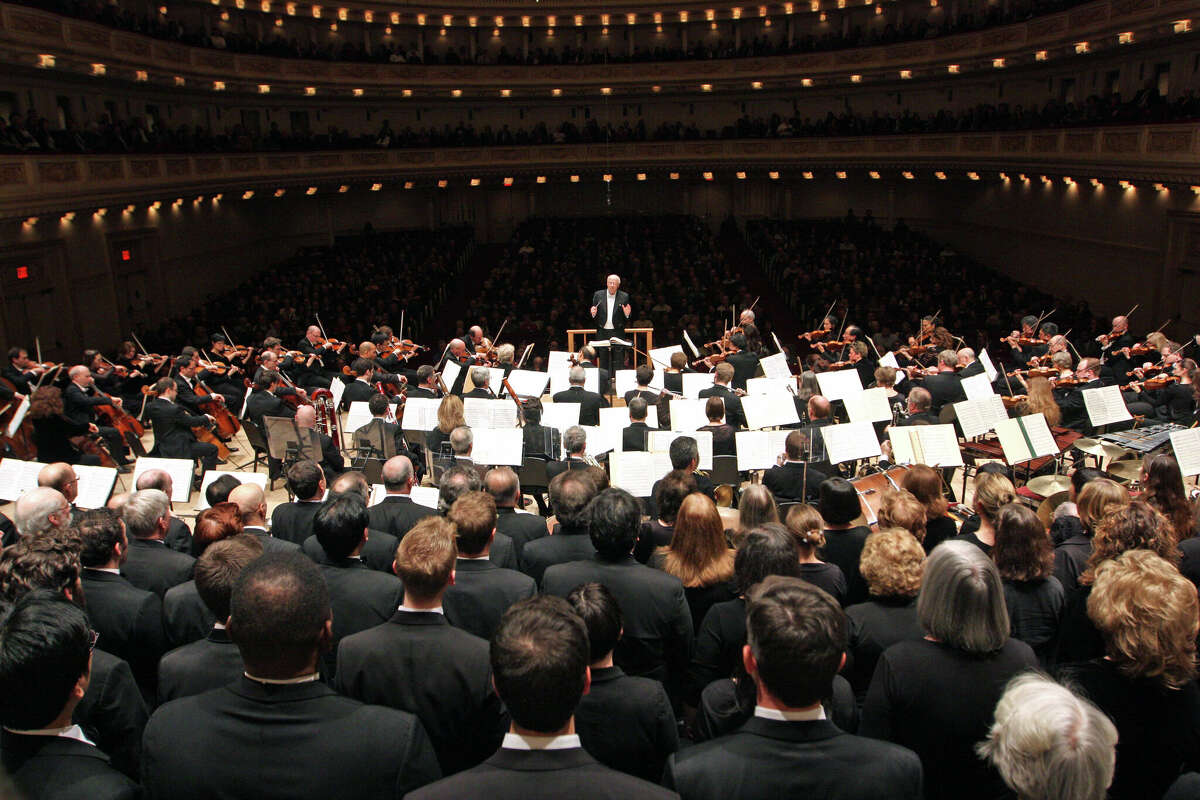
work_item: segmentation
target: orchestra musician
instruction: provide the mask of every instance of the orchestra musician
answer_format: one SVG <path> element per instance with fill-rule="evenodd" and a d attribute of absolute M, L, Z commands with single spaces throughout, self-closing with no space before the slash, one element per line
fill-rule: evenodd
<path fill-rule="evenodd" d="M 63 415 L 76 427 L 95 422 L 95 407 L 109 405 L 119 408 L 123 406 L 123 401 L 119 396 L 110 398 L 99 393 L 95 385 L 95 380 L 90 369 L 82 364 L 71 367 L 68 373 L 69 380 L 63 396 L 64 404 Z M 120 469 L 130 463 L 127 456 L 128 450 L 120 434 L 115 428 L 107 426 L 98 426 L 97 432 L 104 440 L 110 453 Z"/>
<path fill-rule="evenodd" d="M 8 350 L 8 363 L 0 372 L 0 376 L 10 381 L 21 395 L 28 395 L 32 386 L 36 384 L 40 375 L 44 372 L 43 368 L 32 361 L 29 357 L 26 348 L 13 347 Z"/>
<path fill-rule="evenodd" d="M 666 391 L 679 395 L 683 394 L 682 381 L 682 374 L 693 371 L 688 363 L 687 356 L 682 352 L 676 351 L 670 355 L 670 366 L 664 369 L 664 387 Z"/>
<path fill-rule="evenodd" d="M 465 342 L 460 338 L 451 339 L 446 357 L 440 365 L 437 371 L 442 373 L 446 362 L 453 361 L 461 368 L 455 380 L 453 386 L 449 387 L 449 393 L 461 396 L 467 374 L 466 370 L 475 363 L 474 353 L 469 351 Z"/>
<path fill-rule="evenodd" d="M 938 361 L 935 374 L 919 374 L 912 377 L 913 382 L 924 387 L 930 394 L 932 402 L 930 410 L 936 418 L 946 404 L 962 401 L 966 399 L 961 383 L 961 379 L 955 371 L 958 361 L 958 354 L 952 350 L 941 350 L 938 355 Z"/>
<path fill-rule="evenodd" d="M 491 373 L 487 367 L 479 366 L 470 367 L 470 377 L 474 388 L 470 391 L 463 394 L 463 398 L 495 399 L 496 396 L 489 386 Z"/>
<path fill-rule="evenodd" d="M 977 358 L 974 349 L 967 347 L 962 347 L 957 352 L 958 376 L 962 379 L 986 372 L 984 366 Z"/>
<path fill-rule="evenodd" d="M 590 345 L 585 345 L 579 350 L 578 360 L 578 364 L 585 369 L 599 369 L 598 385 L 602 394 L 606 392 L 612 374 L 609 369 L 600 367 L 596 349 Z"/>
<path fill-rule="evenodd" d="M 305 335 L 296 346 L 296 350 L 302 353 L 307 357 L 301 369 L 301 378 L 298 382 L 311 388 L 329 389 L 331 384 L 330 379 L 324 372 L 332 366 L 325 361 L 326 355 L 330 355 L 334 347 L 322 337 L 321 329 L 315 325 L 309 325 Z"/>
<path fill-rule="evenodd" d="M 523 439 L 523 457 L 549 461 L 557 460 L 558 456 L 562 451 L 562 435 L 559 430 L 541 425 L 542 405 L 538 398 L 531 398 L 523 402 L 525 422 L 522 433 Z M 540 492 L 537 496 L 540 501 Z"/>
<path fill-rule="evenodd" d="M 1170 368 L 1170 380 L 1159 388 L 1146 388 L 1146 381 L 1136 381 L 1130 385 L 1131 392 L 1126 393 L 1127 405 L 1131 414 L 1141 415 L 1161 421 L 1191 426 L 1196 410 L 1196 381 L 1200 376 L 1197 371 L 1197 363 L 1193 359 L 1185 358 L 1175 361 Z"/>
<path fill-rule="evenodd" d="M 36 447 L 38 460 L 44 463 L 64 462 L 70 464 L 101 465 L 101 458 L 97 455 L 80 453 L 70 440 L 75 437 L 99 433 L 99 429 L 92 421 L 80 424 L 64 416 L 64 404 L 61 390 L 53 386 L 42 386 L 32 398 L 28 414 L 33 424 L 33 440 Z"/>
<path fill-rule="evenodd" d="M 283 362 L 275 351 L 268 349 L 260 354 L 260 366 L 256 371 L 253 381 L 257 384 L 264 375 L 268 380 L 274 394 L 281 397 L 297 396 L 302 401 L 307 399 L 307 392 L 303 389 L 290 383 L 290 378 L 280 369 Z M 291 361 L 290 355 L 286 360 Z"/>
<path fill-rule="evenodd" d="M 1063 425 L 1090 434 L 1092 430 L 1086 410 L 1082 393 L 1084 390 L 1101 388 L 1107 384 L 1100 377 L 1101 361 L 1093 356 L 1081 359 L 1073 375 L 1079 383 L 1075 386 L 1055 387 L 1055 398 L 1063 412 Z"/>
<path fill-rule="evenodd" d="M 251 391 L 247 399 L 243 416 L 264 431 L 264 417 L 279 417 L 290 418 L 294 417 L 296 409 L 282 399 L 279 395 L 272 391 L 272 387 L 277 381 L 274 373 L 260 370 L 253 382 Z"/>
<path fill-rule="evenodd" d="M 577 365 L 570 368 L 568 375 L 569 388 L 553 395 L 553 402 L 558 403 L 580 403 L 579 425 L 595 426 L 599 424 L 599 409 L 609 407 L 609 403 L 601 394 L 584 389 L 586 375 L 585 368 Z"/>
<path fill-rule="evenodd" d="M 194 427 L 212 427 L 213 421 L 211 416 L 191 413 L 188 408 L 178 402 L 180 384 L 172 378 L 162 378 L 152 387 L 157 396 L 148 403 L 145 413 L 153 428 L 155 444 L 151 453 L 157 457 L 196 460 L 201 463 L 203 471 L 214 470 L 219 461 L 217 447 L 211 443 L 198 441 L 193 431 Z"/>
<path fill-rule="evenodd" d="M 432 365 L 422 365 L 415 371 L 416 385 L 409 388 L 408 393 L 408 398 L 431 398 L 435 399 L 441 396 L 438 386 L 439 376 Z"/>
<path fill-rule="evenodd" d="M 346 387 L 342 396 L 342 410 L 349 409 L 351 402 L 368 402 L 374 395 L 381 394 L 376 384 L 376 363 L 360 356 L 350 366 L 351 371 L 357 376 Z"/>
<path fill-rule="evenodd" d="M 730 342 L 737 351 L 727 356 L 724 362 L 733 367 L 734 372 L 731 384 L 734 389 L 745 390 L 747 380 L 757 375 L 760 368 L 760 358 L 758 354 L 750 351 L 745 335 L 741 333 L 735 333 L 730 338 Z"/>
<path fill-rule="evenodd" d="M 1131 364 L 1128 350 L 1137 344 L 1137 340 L 1130 331 L 1127 317 L 1122 315 L 1113 318 L 1111 332 L 1096 337 L 1096 341 L 1100 343 L 1103 356 L 1103 374 L 1117 383 L 1126 383 Z"/>
<path fill-rule="evenodd" d="M 332 438 L 316 429 L 316 412 L 314 407 L 310 405 L 304 405 L 297 409 L 295 417 L 296 426 L 302 431 L 309 431 L 320 447 L 322 455 L 321 466 L 328 482 L 332 482 L 337 475 L 345 471 L 345 462 L 339 447 L 333 442 Z"/>
<path fill-rule="evenodd" d="M 747 425 L 740 397 L 745 395 L 745 391 L 731 388 L 731 383 L 734 378 L 735 368 L 727 362 L 718 363 L 714 371 L 713 385 L 702 390 L 698 394 L 699 399 L 705 399 L 711 397 L 718 397 L 723 401 L 725 422 L 736 429 L 744 429 Z"/>
<path fill-rule="evenodd" d="M 608 339 L 612 337 L 624 338 L 626 326 L 632 317 L 632 309 L 629 293 L 620 290 L 621 280 L 617 274 L 609 274 L 606 279 L 606 289 L 595 291 L 589 313 L 597 327 L 597 338 Z M 607 350 L 605 367 L 610 374 L 624 365 L 624 347 L 613 343 Z M 602 383 L 601 389 L 604 390 L 608 387 Z"/>
<path fill-rule="evenodd" d="M 627 406 L 635 397 L 639 397 L 650 403 L 657 403 L 661 393 L 649 387 L 656 371 L 650 364 L 640 364 L 635 369 L 636 388 L 628 391 L 624 395 L 624 399 Z"/>

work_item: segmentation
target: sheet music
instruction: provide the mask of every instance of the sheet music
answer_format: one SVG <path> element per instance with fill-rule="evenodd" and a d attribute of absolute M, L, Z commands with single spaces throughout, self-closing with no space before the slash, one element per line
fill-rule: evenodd
<path fill-rule="evenodd" d="M 777 459 L 785 450 L 786 439 L 790 431 L 782 430 L 780 431 L 739 431 L 735 433 L 735 446 L 738 471 L 763 469 L 768 469 L 776 465 Z"/>
<path fill-rule="evenodd" d="M 893 417 L 889 397 L 885 388 L 881 387 L 867 389 L 857 395 L 849 396 L 843 399 L 851 422 L 880 422 L 891 421 Z"/>
<path fill-rule="evenodd" d="M 333 409 L 340 409 L 342 404 L 342 400 L 347 384 L 342 380 L 335 377 L 331 381 L 330 392 L 331 390 Z"/>
<path fill-rule="evenodd" d="M 1008 419 L 1007 411 L 1000 396 L 994 393 L 982 398 L 953 403 L 957 420 L 965 438 L 971 438 L 985 434 L 994 429 L 998 423 Z"/>
<path fill-rule="evenodd" d="M 892 445 L 895 464 L 915 464 L 919 463 L 935 467 L 955 467 L 963 465 L 961 454 L 956 433 L 952 424 L 921 426 L 894 426 L 889 428 L 888 435 Z"/>
<path fill-rule="evenodd" d="M 368 501 L 368 507 L 378 505 L 386 495 L 386 489 L 383 484 L 371 484 L 371 492 Z"/>
<path fill-rule="evenodd" d="M 793 396 L 789 393 L 764 395 L 751 395 L 741 398 L 743 411 L 747 421 L 747 427 L 753 430 L 769 427 L 797 424 L 799 419 Z"/>
<path fill-rule="evenodd" d="M 760 359 L 760 364 L 763 374 L 766 378 L 775 378 L 790 382 L 793 377 L 787 361 L 787 357 L 784 353 L 780 352 Z"/>
<path fill-rule="evenodd" d="M 698 470 L 711 470 L 713 466 L 713 448 L 711 431 L 695 431 L 691 432 L 673 431 L 652 431 L 649 435 L 647 445 L 648 451 L 656 453 L 669 453 L 670 444 L 676 439 L 682 436 L 690 436 L 696 441 L 699 452 Z"/>
<path fill-rule="evenodd" d="M 580 403 L 558 403 L 548 402 L 543 404 L 541 422 L 543 426 L 565 431 L 569 427 L 579 425 Z"/>
<path fill-rule="evenodd" d="M 0 499 L 14 501 L 24 493 L 37 487 L 37 475 L 46 464 L 37 462 L 25 461 L 13 458 L 2 458 L 0 462 Z"/>
<path fill-rule="evenodd" d="M 836 464 L 856 459 L 878 457 L 882 454 L 874 427 L 870 422 L 853 422 L 851 423 L 821 427 L 821 433 L 830 463 Z"/>
<path fill-rule="evenodd" d="M 789 388 L 794 385 L 794 377 L 789 374 L 786 378 L 770 377 L 763 377 L 751 378 L 747 379 L 746 392 L 749 395 L 778 394 L 791 395 Z"/>
<path fill-rule="evenodd" d="M 410 496 L 413 502 L 422 506 L 436 510 L 438 508 L 439 490 L 435 487 L 413 486 L 410 492 Z"/>
<path fill-rule="evenodd" d="M 614 426 L 622 429 L 631 423 L 627 407 L 617 407 L 613 408 L 599 408 L 599 421 L 601 426 L 605 427 Z M 647 409 L 648 413 L 645 422 L 652 428 L 658 428 L 658 409 L 656 405 L 649 405 Z"/>
<path fill-rule="evenodd" d="M 681 375 L 682 383 L 682 392 L 685 398 L 692 399 L 698 399 L 700 391 L 709 388 L 714 384 L 715 373 L 684 373 Z"/>
<path fill-rule="evenodd" d="M 1175 457 L 1179 465 L 1182 475 L 1189 476 L 1200 474 L 1200 428 L 1190 428 L 1183 430 L 1171 431 L 1169 435 Z"/>
<path fill-rule="evenodd" d="M 552 395 L 570 388 L 569 377 L 570 366 L 563 368 L 553 368 L 549 371 L 550 379 L 550 391 Z M 599 369 L 584 369 L 585 377 L 583 388 L 593 392 L 599 393 Z"/>
<path fill-rule="evenodd" d="M 29 397 L 25 396 L 20 402 L 7 428 L 7 436 L 11 438 L 16 434 L 29 410 L 31 403 Z"/>
<path fill-rule="evenodd" d="M 817 373 L 817 379 L 821 390 L 821 394 L 831 401 L 838 400 L 862 392 L 863 388 L 860 376 L 857 369 L 849 368 L 831 372 Z"/>
<path fill-rule="evenodd" d="M 1114 385 L 1099 388 L 1082 390 L 1082 395 L 1091 426 L 1100 426 L 1129 420 L 1133 418 L 1127 408 L 1119 386 Z"/>
<path fill-rule="evenodd" d="M 509 399 L 464 398 L 464 416 L 467 425 L 473 429 L 496 430 L 516 428 L 518 419 L 517 408 L 513 401 Z"/>
<path fill-rule="evenodd" d="M 489 466 L 504 465 L 515 467 L 520 467 L 522 463 L 523 431 L 516 427 L 509 429 L 473 430 L 473 445 L 471 457 L 476 464 Z"/>
<path fill-rule="evenodd" d="M 1011 465 L 1025 462 L 1041 456 L 1057 455 L 1059 451 L 1042 414 L 1037 414 L 1004 420 L 995 427 L 1006 461 Z"/>
<path fill-rule="evenodd" d="M 343 425 L 344 430 L 351 433 L 357 430 L 370 422 L 373 418 L 369 410 L 369 405 L 367 401 L 355 401 L 350 404 L 349 410 L 347 411 Z M 393 404 L 392 408 L 393 414 L 398 406 Z M 406 411 L 408 407 L 406 403 Z"/>
<path fill-rule="evenodd" d="M 994 382 L 1000 374 L 988 354 L 986 348 L 978 354 L 978 359 L 983 366 L 989 382 Z"/>
<path fill-rule="evenodd" d="M 587 341 L 587 345 L 597 349 L 602 348 L 606 348 L 610 346 L 610 341 L 607 339 L 600 339 L 598 340 Z"/>
<path fill-rule="evenodd" d="M 268 477 L 266 473 L 235 471 L 208 470 L 203 474 L 199 493 L 199 497 L 195 506 L 196 511 L 203 510 L 210 507 L 206 498 L 206 493 L 208 486 L 220 477 L 230 475 L 234 477 L 242 484 L 248 483 L 258 485 L 265 492 L 267 491 Z"/>
<path fill-rule="evenodd" d="M 630 369 L 624 369 L 615 371 L 616 394 L 620 397 L 624 397 L 625 393 L 637 389 L 636 370 Z M 660 391 L 664 390 L 664 371 L 660 368 L 655 368 L 654 373 L 649 385 L 650 389 Z"/>
<path fill-rule="evenodd" d="M 549 383 L 550 377 L 548 373 L 529 370 L 514 369 L 509 373 L 508 382 L 519 398 L 541 397 L 545 392 Z"/>
<path fill-rule="evenodd" d="M 700 358 L 700 351 L 692 340 L 688 331 L 685 328 L 682 333 L 683 338 L 688 347 L 692 352 L 694 358 Z"/>
<path fill-rule="evenodd" d="M 566 351 L 562 351 L 550 350 L 546 361 L 548 371 L 559 368 L 570 367 L 570 359 L 573 354 Z"/>
<path fill-rule="evenodd" d="M 906 377 L 905 373 L 901 370 L 895 355 L 892 351 L 889 351 L 881 357 L 878 362 L 879 366 L 887 366 L 896 369 L 896 376 L 894 385 L 899 386 Z"/>
<path fill-rule="evenodd" d="M 656 459 L 654 453 L 644 452 L 614 452 L 609 455 L 610 476 L 612 486 L 623 489 L 635 497 L 650 497 L 655 481 L 661 477 L 656 468 Z"/>
<path fill-rule="evenodd" d="M 252 385 L 247 387 L 245 392 L 242 398 L 240 410 L 238 414 L 239 418 L 244 418 L 245 409 L 250 395 L 253 391 L 254 387 Z M 336 403 L 334 408 L 337 408 Z"/>
<path fill-rule="evenodd" d="M 404 416 L 402 422 L 402 429 L 408 431 L 430 431 L 438 426 L 437 413 L 442 400 L 438 398 L 419 398 L 411 397 L 406 400 Z M 347 425 L 346 430 L 353 430 Z"/>
<path fill-rule="evenodd" d="M 453 390 L 458 380 L 459 375 L 462 369 L 459 364 L 453 360 L 448 358 L 444 363 L 442 369 L 442 380 L 448 392 Z"/>
<path fill-rule="evenodd" d="M 169 473 L 173 482 L 172 502 L 186 502 L 190 499 L 193 471 L 193 462 L 189 459 L 179 459 L 157 458 L 143 456 L 136 459 L 131 485 L 136 486 L 137 481 L 144 472 L 154 469 L 161 469 Z"/>
<path fill-rule="evenodd" d="M 968 400 L 976 400 L 995 394 L 992 384 L 985 372 L 961 379 L 960 383 Z"/>
<path fill-rule="evenodd" d="M 706 400 L 698 399 L 689 399 L 671 398 L 670 403 L 671 429 L 677 431 L 694 431 L 708 424 L 705 408 Z"/>
<path fill-rule="evenodd" d="M 503 381 L 505 377 L 504 369 L 499 367 L 488 367 L 489 375 L 489 388 L 498 398 L 503 390 Z"/>
<path fill-rule="evenodd" d="M 621 429 L 615 428 L 604 428 L 597 426 L 581 426 L 586 434 L 586 445 L 585 454 L 594 457 L 598 457 L 606 452 L 619 451 L 621 443 Z"/>

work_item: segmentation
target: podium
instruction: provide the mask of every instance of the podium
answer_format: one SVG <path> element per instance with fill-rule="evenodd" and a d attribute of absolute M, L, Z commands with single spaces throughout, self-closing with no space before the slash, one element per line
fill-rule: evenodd
<path fill-rule="evenodd" d="M 653 328 L 647 327 L 643 328 L 626 328 L 624 337 L 627 341 L 631 341 L 635 347 L 645 355 L 645 363 L 653 366 L 648 354 L 653 347 Z M 588 328 L 584 329 L 567 329 L 567 335 L 568 339 L 567 346 L 571 353 L 577 353 L 584 343 L 592 340 L 591 335 L 597 333 L 597 328 Z M 638 366 L 638 355 L 635 351 L 634 367 Z M 576 336 L 582 337 L 582 340 L 577 342 Z M 639 336 L 644 337 L 639 345 Z M 622 367 L 614 367 L 615 370 Z"/>

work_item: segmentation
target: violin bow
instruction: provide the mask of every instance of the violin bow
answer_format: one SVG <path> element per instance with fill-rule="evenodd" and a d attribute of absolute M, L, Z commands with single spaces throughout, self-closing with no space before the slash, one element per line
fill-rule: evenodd
<path fill-rule="evenodd" d="M 40 338 L 35 335 L 35 343 L 37 354 L 37 360 L 39 364 L 43 363 L 42 357 L 42 353 L 40 345 Z"/>
<path fill-rule="evenodd" d="M 400 332 L 398 338 L 403 342 L 403 333 L 406 309 L 402 309 L 402 313 L 399 328 Z M 378 330 L 378 326 L 375 326 L 375 330 Z"/>
<path fill-rule="evenodd" d="M 236 349 L 236 345 L 231 336 L 223 324 L 222 327 L 222 332 L 225 336 L 228 344 Z"/>
<path fill-rule="evenodd" d="M 825 315 L 823 315 L 819 323 L 818 322 L 818 327 L 822 326 L 825 319 L 831 316 L 836 305 L 839 299 L 835 299 L 831 304 Z"/>
<path fill-rule="evenodd" d="M 318 325 L 321 331 L 322 337 L 328 340 L 328 337 L 319 316 L 319 313 L 314 313 L 315 318 Z"/>
<path fill-rule="evenodd" d="M 494 348 L 496 347 L 500 339 L 500 337 L 507 323 L 507 316 L 498 330 L 495 338 L 491 340 L 491 347 Z"/>
<path fill-rule="evenodd" d="M 870 343 L 872 348 L 876 352 L 877 359 L 883 358 L 872 338 L 864 334 L 864 338 Z"/>

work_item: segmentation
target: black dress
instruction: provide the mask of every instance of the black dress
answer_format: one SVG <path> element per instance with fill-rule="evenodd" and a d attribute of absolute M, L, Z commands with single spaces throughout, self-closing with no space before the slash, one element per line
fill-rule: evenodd
<path fill-rule="evenodd" d="M 826 544 L 819 550 L 818 557 L 827 562 L 837 565 L 842 571 L 846 579 L 848 588 L 845 604 L 861 603 L 868 599 L 868 587 L 859 570 L 859 563 L 864 544 L 870 533 L 869 527 L 857 526 L 848 529 L 834 530 L 824 530 Z"/>
<path fill-rule="evenodd" d="M 69 441 L 71 437 L 84 435 L 88 433 L 87 423 L 77 424 L 60 415 L 33 419 L 33 440 L 37 450 L 39 461 L 43 463 L 65 462 L 70 464 L 85 463 L 78 450 Z"/>
<path fill-rule="evenodd" d="M 1003 580 L 1006 604 L 1011 622 L 1011 636 L 1024 642 L 1032 647 L 1043 665 L 1050 663 L 1060 620 L 1065 604 L 1065 593 L 1062 585 L 1057 578 L 1051 576 L 1043 579 L 1028 581 Z"/>
<path fill-rule="evenodd" d="M 944 515 L 926 522 L 926 534 L 922 544 L 926 553 L 930 553 L 936 546 L 942 542 L 956 537 L 958 533 L 957 525 L 951 517 Z"/>
<path fill-rule="evenodd" d="M 845 606 L 847 597 L 847 584 L 845 576 L 840 568 L 836 564 L 824 563 L 799 563 L 799 577 L 808 582 L 828 592 L 840 605 Z"/>
<path fill-rule="evenodd" d="M 915 597 L 874 597 L 869 601 L 848 607 L 845 611 L 848 622 L 848 658 L 842 673 L 850 683 L 860 703 L 864 699 L 880 655 L 889 647 L 897 642 L 922 639 L 924 634 L 917 617 Z"/>

